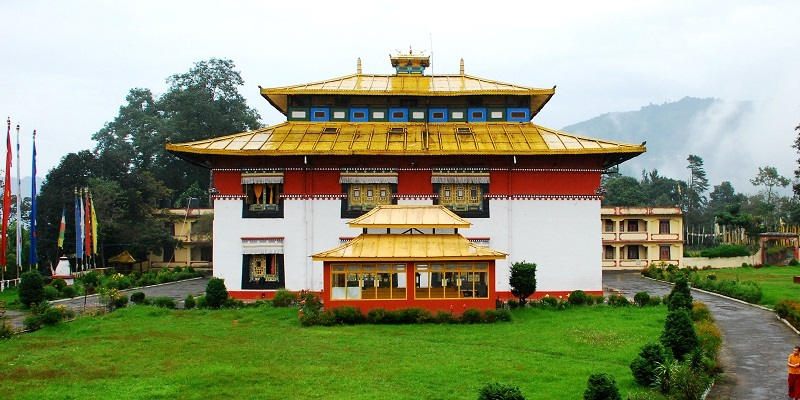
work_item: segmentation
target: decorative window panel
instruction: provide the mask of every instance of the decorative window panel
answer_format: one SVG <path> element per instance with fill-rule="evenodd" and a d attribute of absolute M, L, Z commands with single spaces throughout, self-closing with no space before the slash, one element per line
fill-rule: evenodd
<path fill-rule="evenodd" d="M 309 120 L 309 109 L 305 108 L 289 108 L 288 113 L 288 120 L 295 121 L 305 121 Z"/>
<path fill-rule="evenodd" d="M 406 122 L 410 119 L 408 118 L 409 110 L 406 108 L 389 108 L 389 121 L 394 122 Z"/>
<path fill-rule="evenodd" d="M 485 108 L 469 108 L 467 113 L 469 122 L 483 122 L 487 120 L 487 113 Z"/>
<path fill-rule="evenodd" d="M 448 122 L 448 114 L 446 108 L 430 108 L 428 114 L 429 115 L 428 122 Z"/>
<path fill-rule="evenodd" d="M 331 121 L 346 121 L 348 116 L 348 109 L 335 108 L 332 110 L 331 117 Z"/>
<path fill-rule="evenodd" d="M 274 176 L 257 176 L 245 177 L 243 173 L 242 182 L 248 181 L 253 183 L 243 183 L 245 195 L 243 207 L 243 217 L 247 218 L 270 217 L 282 217 L 282 200 L 280 197 L 283 187 L 283 176 L 278 177 Z"/>
<path fill-rule="evenodd" d="M 466 116 L 467 110 L 465 109 L 451 109 L 449 113 L 449 120 L 452 121 L 466 121 Z"/>
<path fill-rule="evenodd" d="M 327 108 L 311 108 L 310 113 L 310 117 L 311 121 L 318 121 L 316 122 L 329 121 L 330 119 L 330 110 Z"/>
<path fill-rule="evenodd" d="M 284 255 L 280 253 L 270 254 L 244 254 L 242 266 L 242 289 L 279 289 L 284 287 Z"/>
<path fill-rule="evenodd" d="M 350 111 L 350 122 L 369 122 L 369 110 L 366 108 L 351 108 Z"/>
<path fill-rule="evenodd" d="M 361 184 L 350 184 L 348 188 L 347 207 L 347 211 L 368 211 L 378 205 L 387 205 L 392 204 L 392 185 L 388 184 L 382 184 L 365 183 Z"/>
<path fill-rule="evenodd" d="M 489 108 L 488 111 L 487 116 L 487 120 L 490 121 L 504 121 L 506 120 L 505 115 L 505 109 L 499 108 Z"/>
<path fill-rule="evenodd" d="M 507 120 L 511 122 L 526 122 L 530 119 L 529 116 L 529 109 L 525 108 L 507 108 L 507 116 L 508 116 Z"/>
<path fill-rule="evenodd" d="M 439 204 L 443 205 L 454 211 L 482 211 L 484 202 L 483 195 L 483 189 L 481 185 L 473 184 L 442 184 L 439 191 Z"/>
<path fill-rule="evenodd" d="M 408 118 L 412 121 L 424 122 L 426 119 L 426 110 L 424 109 L 411 109 L 410 112 L 410 118 Z"/>
<path fill-rule="evenodd" d="M 381 121 L 386 121 L 389 119 L 387 118 L 388 110 L 386 109 L 370 109 L 370 116 L 369 120 L 372 121 L 383 122 Z"/>

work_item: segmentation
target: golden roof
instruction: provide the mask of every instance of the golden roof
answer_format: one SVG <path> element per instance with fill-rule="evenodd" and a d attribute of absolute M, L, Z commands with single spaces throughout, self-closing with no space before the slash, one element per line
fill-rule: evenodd
<path fill-rule="evenodd" d="M 354 74 L 318 82 L 272 88 L 261 88 L 261 95 L 285 115 L 288 108 L 288 95 L 307 95 L 312 94 L 327 95 L 436 96 L 491 95 L 514 95 L 531 96 L 530 117 L 534 117 L 555 93 L 555 88 L 533 88 L 466 75 L 381 75 Z"/>
<path fill-rule="evenodd" d="M 476 245 L 460 235 L 454 234 L 362 234 L 352 240 L 333 249 L 312 255 L 313 260 L 318 261 L 389 261 L 393 260 L 416 261 L 481 260 L 504 259 L 506 254 L 484 246 Z"/>
<path fill-rule="evenodd" d="M 463 219 L 442 205 L 381 205 L 374 208 L 365 214 L 348 222 L 349 226 L 353 228 L 396 228 L 400 229 L 407 228 L 469 228 L 471 223 Z"/>
<path fill-rule="evenodd" d="M 619 154 L 613 165 L 647 151 L 644 146 L 578 136 L 528 123 L 503 122 L 461 123 L 403 123 L 381 122 L 356 123 L 352 122 L 311 122 L 291 121 L 276 125 L 242 133 L 179 144 L 168 143 L 165 149 L 179 155 L 199 154 L 212 155 L 270 156 L 291 155 L 550 155 L 573 154 Z"/>
<path fill-rule="evenodd" d="M 107 261 L 111 263 L 115 263 L 130 264 L 135 263 L 137 262 L 127 250 L 124 251 L 109 259 Z"/>

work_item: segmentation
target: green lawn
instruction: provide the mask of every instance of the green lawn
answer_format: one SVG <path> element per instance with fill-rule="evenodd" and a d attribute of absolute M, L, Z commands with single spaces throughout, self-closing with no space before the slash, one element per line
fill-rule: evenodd
<path fill-rule="evenodd" d="M 0 387 L 5 399 L 40 399 L 103 398 L 126 399 L 207 399 L 211 398 L 280 399 L 308 398 L 317 399 L 475 399 L 480 386 L 491 381 L 518 384 L 528 399 L 581 399 L 589 374 L 603 371 L 615 375 L 623 396 L 636 389 L 628 365 L 644 343 L 657 340 L 663 326 L 666 307 L 646 308 L 579 307 L 563 311 L 528 309 L 513 311 L 513 322 L 482 325 L 370 325 L 300 328 L 295 309 L 266 308 L 216 311 L 167 310 L 135 305 L 101 317 L 85 318 L 0 342 Z"/>
<path fill-rule="evenodd" d="M 22 309 L 22 304 L 18 300 L 18 290 L 15 286 L 11 288 L 8 288 L 1 292 L 0 293 L 0 301 L 6 301 L 6 309 Z"/>
<path fill-rule="evenodd" d="M 800 276 L 800 266 L 765 266 L 757 269 L 750 267 L 727 268 L 698 271 L 701 276 L 705 276 L 709 274 L 715 274 L 718 279 L 734 279 L 754 281 L 761 286 L 763 293 L 761 304 L 772 307 L 780 300 L 786 298 L 800 301 L 800 284 L 793 284 L 793 276 Z"/>

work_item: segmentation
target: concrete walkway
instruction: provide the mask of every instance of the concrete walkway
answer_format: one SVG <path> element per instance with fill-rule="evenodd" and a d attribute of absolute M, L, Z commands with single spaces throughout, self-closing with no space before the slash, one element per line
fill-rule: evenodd
<path fill-rule="evenodd" d="M 206 286 L 210 278 L 203 277 L 145 287 L 134 288 L 121 291 L 129 297 L 132 293 L 140 291 L 144 293 L 147 298 L 164 297 L 169 297 L 178 302 L 184 300 L 187 295 L 191 294 L 196 296 L 204 294 Z M 77 297 L 70 299 L 63 299 L 51 301 L 51 305 L 64 305 L 78 312 L 84 311 L 84 297 Z M 12 310 L 8 310 L 6 315 L 9 321 L 15 329 L 22 329 L 25 313 Z M 98 295 L 86 296 L 85 309 L 95 309 L 100 307 Z"/>
<path fill-rule="evenodd" d="M 773 312 L 754 307 L 727 299 L 693 290 L 692 294 L 695 300 L 706 303 L 723 335 L 723 345 L 721 356 L 724 371 L 722 376 L 717 382 L 708 397 L 709 400 L 722 400 L 735 399 L 748 400 L 787 399 L 787 358 L 793 347 L 800 344 L 800 337 L 782 322 L 776 318 Z M 638 272 L 606 271 L 603 275 L 603 283 L 605 288 L 620 290 L 627 297 L 632 297 L 636 292 L 645 291 L 652 295 L 662 296 L 669 293 L 671 285 L 642 278 Z"/>

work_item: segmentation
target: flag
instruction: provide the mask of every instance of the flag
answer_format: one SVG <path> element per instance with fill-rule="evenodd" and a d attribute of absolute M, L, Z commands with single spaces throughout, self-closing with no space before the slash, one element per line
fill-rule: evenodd
<path fill-rule="evenodd" d="M 36 132 L 34 129 L 33 134 L 32 157 L 32 176 L 31 199 L 31 210 L 30 233 L 30 264 L 32 268 L 38 265 L 37 254 L 37 245 L 36 241 L 37 237 L 36 225 L 37 211 L 37 203 L 36 196 L 37 198 L 36 177 L 36 151 L 35 140 Z"/>
<path fill-rule="evenodd" d="M 97 234 L 98 226 L 93 199 L 91 193 L 89 194 L 90 204 L 91 221 L 92 239 L 92 246 L 93 254 L 97 254 L 98 237 Z"/>
<path fill-rule="evenodd" d="M 91 219 L 89 200 L 89 191 L 87 187 L 84 192 L 84 228 L 84 254 L 88 257 L 92 256 L 91 247 L 92 240 L 91 237 L 91 224 L 90 217 Z"/>
<path fill-rule="evenodd" d="M 59 249 L 63 249 L 66 224 L 65 217 L 65 208 L 62 208 L 62 214 L 59 229 L 59 233 L 57 245 Z"/>
<path fill-rule="evenodd" d="M 82 193 L 82 189 L 81 189 L 78 196 L 79 200 L 79 220 L 76 221 L 76 227 L 79 223 L 80 229 L 80 236 L 77 241 L 76 245 L 80 250 L 80 259 L 84 258 L 86 255 L 84 252 L 85 229 L 84 208 Z"/>
<path fill-rule="evenodd" d="M 74 188 L 75 204 L 75 233 L 76 253 L 76 257 L 79 261 L 83 256 L 82 251 L 83 247 L 81 237 L 82 239 L 81 228 L 82 212 L 80 204 L 79 199 L 77 188 Z"/>
<path fill-rule="evenodd" d="M 8 224 L 11 208 L 11 184 L 10 175 L 12 154 L 11 149 L 11 143 L 10 136 L 11 124 L 10 117 L 7 121 L 8 126 L 7 135 L 7 143 L 6 166 L 5 172 L 3 200 L 2 223 L 2 236 L 0 254 L 0 264 L 5 271 L 7 262 L 6 254 L 7 246 L 7 236 Z"/>
<path fill-rule="evenodd" d="M 21 166 L 20 159 L 20 144 L 19 135 L 20 127 L 17 123 L 16 130 L 17 151 L 16 155 L 17 163 L 17 186 L 18 192 L 16 198 L 17 211 L 16 226 L 16 255 L 18 271 L 17 277 L 21 273 L 22 265 L 22 203 L 21 180 L 21 175 L 20 170 Z"/>

